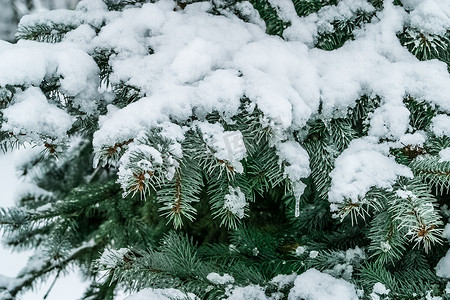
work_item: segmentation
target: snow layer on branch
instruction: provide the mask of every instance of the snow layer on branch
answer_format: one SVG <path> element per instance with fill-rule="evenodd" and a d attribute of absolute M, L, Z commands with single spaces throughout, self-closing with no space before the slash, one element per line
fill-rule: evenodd
<path fill-rule="evenodd" d="M 259 12 L 257 11 L 249 1 L 241 1 L 243 2 L 238 2 L 234 5 L 236 5 L 236 10 L 249 22 L 258 26 L 263 30 L 266 31 L 266 24 L 264 20 L 260 18 Z"/>
<path fill-rule="evenodd" d="M 365 251 L 360 248 L 356 246 L 354 249 L 351 248 L 345 251 L 346 252 L 342 251 L 337 255 L 342 259 L 342 263 L 337 264 L 331 269 L 325 269 L 321 271 L 335 277 L 342 278 L 346 280 L 351 280 L 354 271 L 353 266 L 359 263 L 366 258 Z M 310 256 L 312 252 L 311 250 Z"/>
<path fill-rule="evenodd" d="M 207 278 L 211 283 L 221 285 L 231 283 L 231 284 L 235 282 L 234 278 L 230 275 L 228 274 L 224 274 L 222 277 L 220 274 L 216 273 L 211 273 L 207 275 Z"/>
<path fill-rule="evenodd" d="M 261 286 L 257 285 L 247 285 L 249 286 L 242 287 L 238 287 L 234 288 L 231 292 L 227 292 L 229 297 L 225 299 L 227 300 L 240 300 L 244 299 L 249 300 L 269 300 L 269 299 L 265 294 L 264 290 Z"/>
<path fill-rule="evenodd" d="M 95 136 L 94 145 L 113 144 L 118 141 L 118 137 L 110 128 L 109 123 L 120 124 L 126 127 L 133 126 L 129 132 L 157 123 L 162 117 L 158 114 L 171 114 L 179 120 L 184 120 L 193 113 L 201 117 L 213 110 L 217 111 L 227 117 L 237 114 L 240 99 L 245 93 L 253 97 L 261 109 L 270 116 L 282 120 L 285 129 L 291 125 L 294 112 L 296 122 L 303 126 L 313 110 L 318 108 L 319 90 L 314 84 L 314 70 L 307 56 L 307 48 L 303 46 L 287 47 L 283 42 L 268 36 L 257 26 L 234 19 L 211 15 L 190 8 L 183 15 L 162 9 L 163 3 L 144 5 L 141 10 L 129 10 L 128 14 L 106 26 L 94 43 L 111 44 L 112 48 L 125 49 L 127 53 L 110 58 L 115 72 L 110 79 L 116 82 L 121 81 L 139 87 L 149 98 L 125 111 L 121 110 L 109 120 L 105 122 L 100 130 Z M 129 42 L 118 44 L 121 39 L 115 36 L 126 30 L 125 39 L 129 39 L 138 33 L 148 30 L 150 36 L 144 39 L 141 35 L 131 42 L 137 47 L 130 46 Z M 124 114 L 133 115 L 139 125 L 126 124 Z M 144 102 L 151 102 L 155 117 L 148 117 L 149 109 Z M 142 49 L 142 43 L 152 48 L 155 54 L 147 55 L 148 48 Z M 313 109 L 308 107 L 299 95 L 305 96 Z M 133 19 L 133 24 L 141 28 L 130 28 L 128 18 Z M 120 140 L 131 137 L 119 135 Z M 272 55 L 283 50 L 283 55 Z M 262 43 L 251 43 L 256 40 L 262 40 Z M 141 16 L 145 11 L 145 19 Z M 304 47 L 300 52 L 298 47 Z M 293 105 L 287 99 L 292 99 Z"/>
<path fill-rule="evenodd" d="M 327 6 L 321 9 L 317 12 L 303 18 L 299 18 L 291 1 L 283 0 L 270 0 L 271 4 L 279 11 L 280 18 L 291 23 L 291 25 L 283 32 L 283 36 L 288 40 L 295 40 L 300 41 L 308 45 L 313 45 L 313 41 L 317 38 L 319 32 L 330 32 L 334 31 L 332 23 L 335 21 L 339 21 L 348 20 L 356 15 L 357 12 L 364 12 L 369 13 L 375 10 L 373 6 L 365 0 L 344 0 L 339 2 L 338 5 L 332 6 Z"/>
<path fill-rule="evenodd" d="M 390 290 L 385 287 L 385 285 L 379 282 L 378 282 L 374 284 L 373 288 L 373 292 L 381 295 L 385 295 L 389 294 Z"/>
<path fill-rule="evenodd" d="M 2 130 L 10 132 L 16 135 L 25 134 L 35 141 L 39 141 L 41 136 L 49 137 L 55 139 L 62 139 L 66 137 L 67 131 L 71 128 L 72 122 L 72 118 L 63 110 L 49 103 L 44 95 L 39 88 L 31 87 L 15 96 L 15 103 L 9 107 L 3 110 L 3 116 L 6 121 L 2 126 Z"/>
<path fill-rule="evenodd" d="M 276 145 L 277 151 L 281 161 L 283 161 L 284 165 L 284 174 L 289 178 L 292 183 L 294 195 L 298 200 L 303 193 L 306 186 L 300 179 L 305 178 L 310 175 L 309 156 L 305 149 L 302 148 L 298 142 L 292 141 L 285 141 L 287 142 L 280 143 Z M 296 215 L 298 214 L 297 207 L 296 209 Z"/>
<path fill-rule="evenodd" d="M 369 13 L 375 10 L 373 6 L 365 0 L 344 0 L 333 6 L 327 6 L 319 10 L 317 14 L 317 23 L 319 32 L 330 32 L 334 31 L 332 24 L 335 20 L 336 21 L 348 20 L 353 17 L 359 12 L 364 12 Z"/>
<path fill-rule="evenodd" d="M 386 1 L 384 10 L 378 14 L 379 20 L 366 25 L 363 30 L 355 31 L 355 41 L 349 41 L 342 47 L 334 51 L 310 50 L 316 62 L 320 77 L 321 96 L 323 100 L 323 112 L 326 116 L 345 112 L 345 108 L 353 106 L 356 99 L 363 94 L 375 94 L 381 97 L 385 103 L 396 106 L 401 106 L 403 97 L 409 95 L 418 99 L 432 101 L 441 106 L 442 109 L 449 110 L 450 106 L 448 95 L 450 91 L 450 78 L 445 64 L 435 61 L 420 62 L 407 51 L 399 42 L 396 34 L 402 31 L 405 20 L 405 13 L 402 8 L 396 7 Z"/>
<path fill-rule="evenodd" d="M 317 84 L 318 78 L 316 69 L 309 56 L 307 47 L 299 43 L 287 43 L 275 38 L 269 37 L 258 42 L 248 44 L 236 53 L 234 62 L 243 74 L 245 81 L 245 95 L 255 102 L 265 115 L 280 121 L 282 129 L 286 129 L 290 127 L 297 128 L 304 126 L 310 117 L 319 107 L 320 90 Z"/>
<path fill-rule="evenodd" d="M 389 298 L 383 297 L 383 295 L 388 295 L 390 291 L 389 289 L 386 289 L 385 285 L 379 282 L 378 282 L 374 284 L 372 292 L 369 296 L 370 296 L 372 300 L 376 300 L 387 299 Z"/>
<path fill-rule="evenodd" d="M 141 174 L 147 179 L 154 179 L 158 182 L 166 180 L 172 180 L 176 169 L 179 165 L 177 158 L 179 158 L 174 153 L 168 152 L 163 154 L 161 149 L 156 149 L 157 145 L 154 147 L 146 144 L 142 144 L 138 141 L 130 144 L 127 150 L 120 160 L 120 164 L 118 172 L 118 181 L 126 192 L 130 184 L 130 179 L 134 179 Z M 177 147 L 174 147 L 175 151 L 177 151 Z M 154 177 L 157 173 L 158 178 Z"/>
<path fill-rule="evenodd" d="M 423 146 L 424 142 L 425 142 L 426 136 L 425 132 L 421 131 L 417 131 L 412 134 L 408 133 L 401 136 L 398 141 L 393 147 L 396 148 L 402 148 L 407 145 L 412 145 Z"/>
<path fill-rule="evenodd" d="M 243 167 L 240 161 L 246 157 L 247 154 L 241 131 L 224 131 L 224 128 L 218 123 L 196 122 L 195 124 L 201 131 L 203 139 L 207 146 L 211 148 L 214 152 L 214 156 L 219 160 L 227 161 L 232 166 L 236 172 L 241 173 L 243 172 Z"/>
<path fill-rule="evenodd" d="M 436 274 L 437 276 L 445 278 L 450 279 L 450 249 L 443 258 L 441 258 L 436 267 Z"/>
<path fill-rule="evenodd" d="M 200 299 L 193 294 L 189 293 L 185 294 L 179 290 L 172 288 L 162 289 L 158 289 L 146 288 L 133 295 L 127 297 L 123 300 L 150 300 L 148 299 L 155 300 L 195 300 Z"/>
<path fill-rule="evenodd" d="M 223 207 L 234 215 L 241 219 L 245 216 L 245 208 L 247 205 L 246 198 L 245 200 L 245 195 L 241 190 L 239 186 L 235 188 L 231 186 L 229 186 L 229 193 L 224 196 L 224 205 Z"/>
<path fill-rule="evenodd" d="M 294 282 L 297 277 L 297 273 L 293 273 L 289 275 L 287 275 L 281 274 L 274 277 L 270 282 L 278 287 L 278 290 L 282 289 L 289 285 L 294 283 Z"/>
<path fill-rule="evenodd" d="M 448 147 L 444 149 L 439 152 L 439 158 L 440 156 L 439 162 L 450 162 L 450 147 Z"/>
<path fill-rule="evenodd" d="M 408 109 L 403 105 L 397 105 L 385 104 L 374 111 L 370 118 L 370 125 L 369 135 L 374 136 L 381 138 L 386 138 L 395 140 L 401 138 L 409 127 L 409 119 L 410 113 Z"/>
<path fill-rule="evenodd" d="M 227 118 L 238 114 L 239 98 L 245 95 L 259 107 L 267 117 L 279 120 L 283 130 L 302 128 L 313 113 L 317 113 L 321 100 L 325 116 L 343 115 L 362 94 L 379 95 L 386 106 L 373 115 L 372 133 L 378 136 L 383 134 L 395 139 L 404 132 L 406 115 L 402 100 L 405 95 L 437 104 L 444 110 L 449 111 L 450 78 L 444 63 L 436 61 L 419 61 L 400 44 L 396 35 L 403 30 L 407 15 L 401 7 L 396 7 L 387 2 L 384 10 L 369 24 L 355 33 L 355 38 L 336 51 L 310 50 L 303 42 L 285 41 L 265 34 L 263 28 L 232 17 L 214 16 L 205 12 L 209 6 L 205 3 L 187 5 L 183 13 L 173 12 L 174 3 L 170 1 L 161 1 L 155 4 L 149 3 L 139 8 L 126 9 L 122 13 L 112 16 L 111 20 L 91 42 L 91 46 L 116 50 L 119 54 L 110 56 L 110 63 L 114 69 L 109 80 L 114 83 L 122 82 L 139 88 L 146 97 L 108 116 L 94 136 L 95 149 L 128 140 L 142 131 L 170 118 L 183 122 L 193 114 L 201 118 L 214 109 Z M 355 1 L 342 1 L 338 6 L 325 9 L 317 15 L 299 19 L 306 28 L 317 26 L 317 20 L 347 19 L 356 10 L 372 11 L 373 7 L 365 1 Z M 284 2 L 277 2 L 284 18 L 293 18 L 293 8 Z M 394 107 L 403 117 L 395 121 L 388 109 Z"/>
<path fill-rule="evenodd" d="M 450 30 L 450 1 L 434 0 L 402 0 L 403 3 L 406 8 L 412 10 L 410 14 L 409 21 L 411 26 L 419 29 L 420 31 L 432 34 L 442 35 L 446 34 L 447 30 Z"/>
<path fill-rule="evenodd" d="M 444 230 L 442 234 L 443 237 L 450 241 L 450 223 L 447 223 L 445 226 Z"/>
<path fill-rule="evenodd" d="M 105 249 L 98 261 L 98 265 L 99 265 L 104 268 L 115 268 L 117 264 L 118 263 L 123 262 L 124 258 L 124 257 L 129 251 L 129 249 L 125 248 L 121 248 L 116 250 L 110 249 Z"/>
<path fill-rule="evenodd" d="M 0 86 L 11 85 L 39 86 L 46 77 L 50 77 L 59 78 L 61 92 L 70 96 L 74 96 L 74 106 L 88 113 L 95 113 L 96 105 L 95 100 L 99 98 L 97 90 L 99 84 L 98 73 L 98 67 L 92 58 L 83 51 L 66 44 L 45 44 L 27 41 L 20 41 L 17 45 L 11 46 L 0 45 Z"/>
<path fill-rule="evenodd" d="M 306 178 L 310 174 L 309 163 L 309 156 L 305 149 L 302 148 L 300 144 L 294 141 L 287 141 L 277 145 L 278 154 L 285 164 L 285 174 L 293 181 L 297 181 L 302 178 Z"/>
<path fill-rule="evenodd" d="M 342 203 L 347 199 L 355 203 L 362 199 L 369 190 L 373 187 L 389 189 L 395 183 L 399 176 L 413 177 L 411 170 L 407 167 L 396 163 L 394 158 L 389 156 L 389 149 L 390 145 L 386 143 L 382 144 L 378 144 L 375 138 L 368 137 L 359 139 L 352 141 L 348 147 L 335 161 L 335 168 L 330 174 L 332 181 L 331 187 L 329 193 L 329 201 L 335 204 Z M 333 211 L 336 206 L 332 206 Z"/>
<path fill-rule="evenodd" d="M 436 116 L 432 119 L 432 130 L 435 135 L 439 137 L 446 136 L 450 136 L 450 116 L 441 114 Z"/>
<path fill-rule="evenodd" d="M 289 300 L 299 299 L 312 300 L 335 299 L 357 300 L 358 298 L 354 286 L 348 282 L 342 279 L 337 279 L 328 274 L 322 273 L 315 269 L 310 269 L 296 277 L 294 284 L 294 286 L 291 290 L 288 297 Z"/>
<path fill-rule="evenodd" d="M 108 21 L 110 15 L 111 17 L 115 13 L 109 13 L 106 4 L 100 0 L 85 0 L 78 3 L 76 10 L 59 9 L 36 13 L 23 16 L 20 21 L 19 27 L 28 28 L 32 28 L 37 25 L 52 26 L 60 24 L 74 28 L 78 27 L 82 24 L 89 24 L 94 27 L 99 28 L 104 22 Z"/>

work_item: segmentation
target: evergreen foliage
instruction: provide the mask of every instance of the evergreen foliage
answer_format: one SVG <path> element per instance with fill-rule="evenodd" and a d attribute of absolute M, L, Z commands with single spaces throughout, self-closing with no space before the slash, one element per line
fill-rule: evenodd
<path fill-rule="evenodd" d="M 361 290 L 360 299 L 369 299 L 374 285 L 381 282 L 390 290 L 389 299 L 424 299 L 428 295 L 446 297 L 446 279 L 436 276 L 435 267 L 448 250 L 448 242 L 441 236 L 448 216 L 445 211 L 450 199 L 450 161 L 442 159 L 442 151 L 450 148 L 450 136 L 438 133 L 433 122 L 437 116 L 449 116 L 449 110 L 417 95 L 403 94 L 403 105 L 409 114 L 407 133 L 422 135 L 424 142 L 404 144 L 397 138 L 386 135 L 375 140 L 377 145 L 388 145 L 389 157 L 414 176 L 398 176 L 390 187 L 373 186 L 356 200 L 348 197 L 339 202 L 329 200 L 337 163 L 356 141 L 364 140 L 371 135 L 373 118 L 386 101 L 374 91 L 363 92 L 342 110 L 326 113 L 327 99 L 321 99 L 317 110 L 301 128 L 283 127 L 283 119 L 272 118 L 248 95 L 241 95 L 237 114 L 229 115 L 215 108 L 208 111 L 188 111 L 189 117 L 185 118 L 168 113 L 168 119 L 146 129 L 144 133 L 127 133 L 108 144 L 96 145 L 94 140 L 106 117 L 118 110 L 125 110 L 150 94 L 136 83 L 117 78 L 113 59 L 127 54 L 124 49 L 98 48 L 85 50 L 97 68 L 95 86 L 108 92 L 93 100 L 95 109 L 84 109 L 79 92 L 72 95 L 59 71 L 47 76 L 38 84 L 11 82 L 0 87 L 0 145 L 4 151 L 31 145 L 38 150 L 20 167 L 21 174 L 35 185 L 33 189 L 22 191 L 18 206 L 0 210 L 0 225 L 4 233 L 3 243 L 16 249 L 35 249 L 36 253 L 18 277 L 9 281 L 0 276 L 0 299 L 12 299 L 50 277 L 57 276 L 71 266 L 78 266 L 91 283 L 83 299 L 113 299 L 117 289 L 134 292 L 147 288 L 176 288 L 186 293 L 193 293 L 202 299 L 225 299 L 237 287 L 260 285 L 270 299 L 287 299 L 294 280 L 281 287 L 272 280 L 277 275 L 300 274 L 311 268 L 348 281 Z M 276 36 L 278 42 L 289 42 L 288 31 L 294 23 L 286 17 L 282 6 L 271 0 L 231 1 L 183 1 L 172 3 L 174 13 L 179 14 L 205 6 L 206 13 L 217 18 L 230 18 L 248 23 L 265 22 L 265 33 Z M 21 103 L 17 98 L 34 85 L 51 105 L 66 112 L 74 120 L 63 139 L 49 131 L 45 134 L 22 128 L 7 130 L 7 110 Z M 17 37 L 22 40 L 64 45 L 66 36 L 87 27 L 97 36 L 110 20 L 102 15 L 102 23 L 89 16 L 86 0 L 72 14 L 87 16 L 79 22 L 46 14 L 19 27 Z M 330 22 L 327 30 L 319 31 L 311 47 L 333 53 L 355 39 L 372 23 L 380 22 L 379 16 L 390 1 L 362 1 L 372 9 L 351 11 L 351 16 L 342 16 Z M 426 32 L 420 28 L 406 27 L 397 36 L 399 42 L 420 61 L 436 60 L 446 63 L 449 69 L 450 30 L 442 35 Z M 335 0 L 291 0 L 297 17 L 314 18 L 344 2 Z M 124 13 L 157 1 L 131 0 L 103 0 L 107 12 Z M 301 147 L 309 158 L 309 170 L 304 177 L 296 167 L 301 164 L 297 156 L 292 160 L 284 152 L 279 143 Z M 147 57 L 161 50 L 143 43 L 153 32 L 139 32 Z M 223 283 L 210 280 L 210 273 L 230 274 L 235 281 Z M 395 6 L 402 9 L 407 1 L 394 1 Z M 241 7 L 251 7 L 257 18 Z M 412 12 L 405 6 L 404 15 Z"/>

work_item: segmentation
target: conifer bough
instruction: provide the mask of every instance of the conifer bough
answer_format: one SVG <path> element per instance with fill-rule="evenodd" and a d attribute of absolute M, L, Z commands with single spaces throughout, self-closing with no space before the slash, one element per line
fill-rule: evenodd
<path fill-rule="evenodd" d="M 113 299 L 118 289 L 135 294 L 126 299 L 393 299 L 447 299 L 450 288 L 449 216 L 450 158 L 450 6 L 446 1 L 430 0 L 296 0 L 204 1 L 82 0 L 74 11 L 56 10 L 22 17 L 15 44 L 0 41 L 0 144 L 4 152 L 21 146 L 31 147 L 19 168 L 28 184 L 20 190 L 18 206 L 0 210 L 0 223 L 6 244 L 16 249 L 33 249 L 37 252 L 16 278 L 0 277 L 0 299 L 13 299 L 46 278 L 56 277 L 75 264 L 91 282 L 82 299 Z"/>

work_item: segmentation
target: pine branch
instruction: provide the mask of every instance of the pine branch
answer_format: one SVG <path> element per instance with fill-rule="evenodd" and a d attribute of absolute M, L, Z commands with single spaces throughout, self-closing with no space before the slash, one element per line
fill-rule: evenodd
<path fill-rule="evenodd" d="M 320 0 L 292 0 L 293 4 L 298 15 L 298 16 L 303 17 L 309 15 L 309 14 L 318 12 L 322 7 L 330 5 L 337 5 L 338 1 L 334 0 L 324 0 L 326 1 Z"/>
<path fill-rule="evenodd" d="M 390 214 L 386 212 L 376 214 L 371 223 L 370 232 L 368 236 L 371 241 L 369 248 L 372 257 L 374 257 L 376 262 L 383 265 L 399 260 L 402 256 L 406 249 L 406 240 L 401 231 L 399 231 L 397 225 Z"/>
<path fill-rule="evenodd" d="M 174 228 L 177 229 L 183 225 L 183 218 L 185 218 L 192 222 L 195 218 L 196 210 L 192 205 L 194 203 L 200 201 L 199 195 L 203 186 L 203 180 L 201 172 L 193 161 L 185 160 L 175 172 L 174 179 L 163 186 L 157 193 L 158 202 L 164 205 L 158 209 L 163 212 L 162 216 L 166 217 L 169 222 L 173 223 Z"/>
<path fill-rule="evenodd" d="M 415 242 L 415 245 L 422 244 L 427 253 L 430 249 L 432 244 L 436 243 L 441 244 L 441 239 L 442 229 L 437 228 L 443 224 L 436 209 L 436 200 L 430 192 L 429 187 L 418 180 L 406 181 L 401 180 L 399 183 L 400 188 L 389 198 L 388 205 L 388 209 L 392 215 L 394 220 L 398 220 L 398 229 L 402 231 L 406 229 L 406 235 L 411 236 L 411 240 Z"/>
<path fill-rule="evenodd" d="M 415 175 L 424 181 L 428 183 L 433 186 L 437 193 L 443 194 L 449 191 L 450 185 L 450 162 L 441 162 L 438 156 L 427 155 L 417 157 L 417 158 L 411 162 L 410 166 Z"/>
<path fill-rule="evenodd" d="M 413 54 L 420 60 L 441 59 L 445 59 L 448 54 L 448 46 L 450 41 L 447 36 L 439 36 L 432 34 L 426 33 L 414 28 L 405 28 L 403 32 L 399 37 L 401 43 Z"/>
<path fill-rule="evenodd" d="M 287 28 L 290 24 L 285 22 L 278 17 L 276 9 L 272 6 L 268 0 L 251 0 L 250 2 L 259 13 L 261 17 L 266 23 L 266 32 L 271 35 L 277 35 L 281 37 L 285 28 Z"/>
<path fill-rule="evenodd" d="M 23 25 L 19 25 L 16 35 L 17 39 L 31 40 L 39 42 L 55 43 L 59 43 L 64 38 L 65 34 L 75 29 L 76 26 L 68 24 L 49 23 L 51 24 L 43 24 Z"/>
<path fill-rule="evenodd" d="M 410 125 L 414 127 L 417 130 L 423 130 L 427 129 L 436 113 L 435 109 L 433 109 L 429 103 L 423 101 L 419 101 L 411 97 L 407 97 L 403 100 L 411 114 L 410 117 Z"/>
<path fill-rule="evenodd" d="M 115 0 L 106 0 L 104 1 L 108 7 L 108 10 L 113 11 L 119 11 L 123 10 L 128 7 L 136 6 L 138 7 L 147 2 L 152 2 L 154 1 L 146 0 L 123 0 L 119 1 Z"/>

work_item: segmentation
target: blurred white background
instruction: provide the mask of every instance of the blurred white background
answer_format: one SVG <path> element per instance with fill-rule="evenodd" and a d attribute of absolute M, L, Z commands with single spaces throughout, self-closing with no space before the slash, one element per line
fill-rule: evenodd
<path fill-rule="evenodd" d="M 0 151 L 0 207 L 14 206 L 14 194 L 16 190 L 20 189 L 21 181 L 17 178 L 14 166 L 16 161 L 23 155 L 25 150 L 21 150 L 13 153 L 9 153 L 5 155 Z M 81 298 L 88 283 L 83 283 L 75 269 L 71 273 L 64 277 L 59 278 L 47 298 L 47 300 L 73 300 Z M 31 251 L 16 253 L 0 244 L 0 274 L 10 277 L 14 277 L 25 265 L 29 256 L 33 254 Z M 18 299 L 25 300 L 36 300 L 43 299 L 43 297 L 48 290 L 54 278 L 50 277 L 48 281 L 41 285 L 36 290 L 27 292 L 21 295 Z"/>

